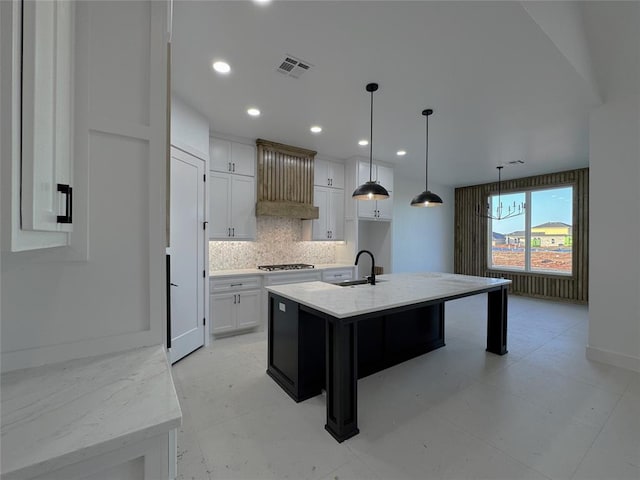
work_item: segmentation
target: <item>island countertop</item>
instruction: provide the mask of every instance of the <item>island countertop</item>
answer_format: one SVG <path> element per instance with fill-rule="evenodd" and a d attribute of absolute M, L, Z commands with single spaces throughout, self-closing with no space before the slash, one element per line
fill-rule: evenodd
<path fill-rule="evenodd" d="M 510 284 L 512 280 L 433 272 L 386 274 L 376 277 L 376 285 L 358 285 L 350 287 L 344 287 L 322 282 L 312 282 L 265 287 L 268 291 L 337 318 L 344 318 L 434 300 L 452 298 L 474 292 L 478 293 L 483 291 Z"/>

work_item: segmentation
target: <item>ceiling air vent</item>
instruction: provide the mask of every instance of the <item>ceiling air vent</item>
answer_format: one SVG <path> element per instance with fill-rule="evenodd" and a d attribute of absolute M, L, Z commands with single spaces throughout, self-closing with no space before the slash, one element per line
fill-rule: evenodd
<path fill-rule="evenodd" d="M 276 69 L 279 73 L 298 79 L 304 73 L 309 70 L 313 66 L 308 62 L 299 59 L 290 55 L 285 55 L 285 56 Z"/>

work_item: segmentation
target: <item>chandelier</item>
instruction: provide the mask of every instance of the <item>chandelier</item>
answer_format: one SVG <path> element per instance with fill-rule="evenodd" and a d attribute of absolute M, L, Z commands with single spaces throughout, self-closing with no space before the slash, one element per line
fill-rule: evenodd
<path fill-rule="evenodd" d="M 501 171 L 505 166 L 497 166 L 498 172 L 498 193 L 497 206 L 495 210 L 492 210 L 491 206 L 491 202 L 487 202 L 486 207 L 477 204 L 476 211 L 476 215 L 480 217 L 498 221 L 518 216 L 524 214 L 526 209 L 526 204 L 523 202 L 518 203 L 514 201 L 513 204 L 503 205 L 501 198 Z"/>

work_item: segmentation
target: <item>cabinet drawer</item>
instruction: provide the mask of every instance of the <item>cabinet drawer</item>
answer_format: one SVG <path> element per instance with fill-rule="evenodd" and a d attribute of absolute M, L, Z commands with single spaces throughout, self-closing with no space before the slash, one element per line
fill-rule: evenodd
<path fill-rule="evenodd" d="M 233 291 L 251 289 L 259 289 L 261 286 L 261 276 L 243 276 L 239 277 L 214 278 L 210 279 L 210 293 Z"/>
<path fill-rule="evenodd" d="M 354 268 L 343 268 L 345 269 L 326 270 L 322 272 L 322 281 L 327 282 L 338 282 L 348 280 L 352 280 L 354 277 Z"/>

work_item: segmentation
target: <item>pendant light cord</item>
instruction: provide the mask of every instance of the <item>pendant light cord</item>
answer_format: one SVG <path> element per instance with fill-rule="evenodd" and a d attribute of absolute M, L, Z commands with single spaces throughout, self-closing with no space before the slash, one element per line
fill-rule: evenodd
<path fill-rule="evenodd" d="M 370 136 L 369 140 L 370 152 L 370 174 L 369 181 L 372 182 L 372 148 L 373 140 L 372 142 L 373 130 L 373 99 L 374 93 L 375 92 L 371 91 L 370 112 Z"/>
<path fill-rule="evenodd" d="M 428 141 L 429 135 L 428 120 L 429 116 L 425 114 L 426 118 L 426 138 L 425 169 L 425 191 L 428 191 L 428 156 L 429 146 Z"/>
<path fill-rule="evenodd" d="M 499 176 L 498 193 L 498 208 L 500 208 L 501 204 L 501 172 L 502 166 L 498 166 L 500 167 L 497 167 L 499 172 Z"/>

